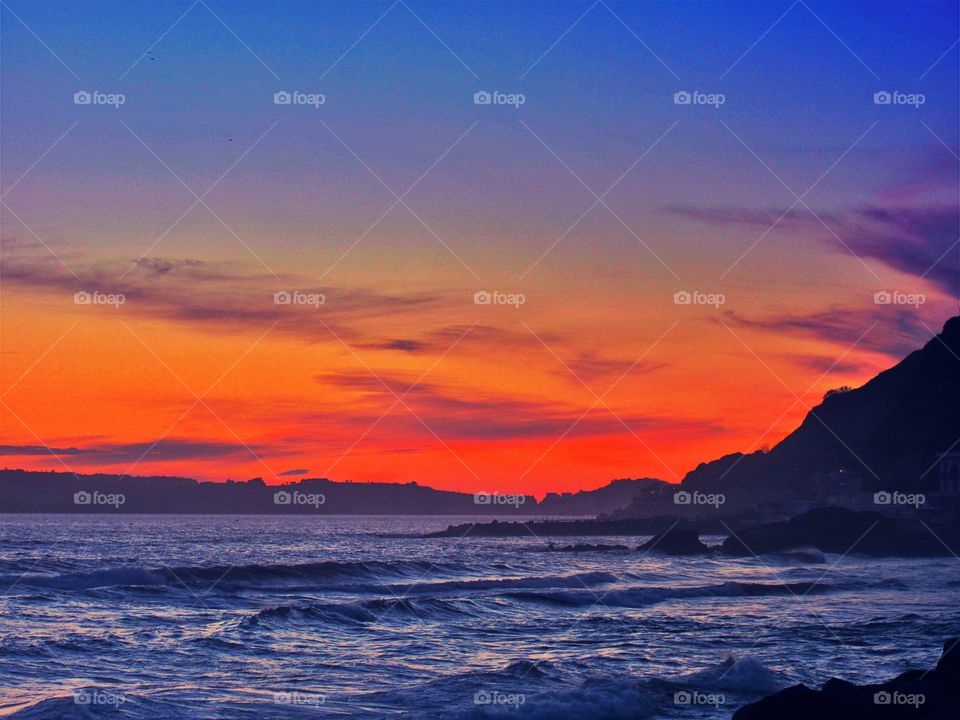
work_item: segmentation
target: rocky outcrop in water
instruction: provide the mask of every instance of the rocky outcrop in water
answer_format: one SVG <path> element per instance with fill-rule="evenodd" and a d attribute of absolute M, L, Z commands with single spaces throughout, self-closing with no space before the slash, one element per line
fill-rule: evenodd
<path fill-rule="evenodd" d="M 638 551 L 647 552 L 655 552 L 668 555 L 681 556 L 699 555 L 709 552 L 709 548 L 700 540 L 698 532 L 680 527 L 673 527 L 665 532 L 655 536 L 637 548 Z"/>
<path fill-rule="evenodd" d="M 945 642 L 942 655 L 935 668 L 926 671 L 910 670 L 887 682 L 860 686 L 835 678 L 826 682 L 820 690 L 814 690 L 801 684 L 783 690 L 738 710 L 732 720 L 803 720 L 837 718 L 848 720 L 954 720 L 960 716 L 960 638 L 951 638 Z"/>
<path fill-rule="evenodd" d="M 873 512 L 854 512 L 840 507 L 814 509 L 785 521 L 738 530 L 724 541 L 722 548 L 724 554 L 734 556 L 747 556 L 781 552 L 802 548 L 813 548 L 826 553 L 844 554 L 850 552 L 875 556 L 899 556 L 903 557 L 944 556 L 949 552 L 935 535 L 918 522 L 912 523 L 894 520 Z"/>

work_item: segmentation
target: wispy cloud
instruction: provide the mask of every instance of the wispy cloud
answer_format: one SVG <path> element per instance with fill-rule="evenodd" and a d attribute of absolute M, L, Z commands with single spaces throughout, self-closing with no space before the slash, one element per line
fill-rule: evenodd
<path fill-rule="evenodd" d="M 249 454 L 249 449 L 238 443 L 227 443 L 185 439 L 163 439 L 157 442 L 117 443 L 95 444 L 79 447 L 73 446 L 67 447 L 28 445 L 0 445 L 0 456 L 41 456 L 54 455 L 72 458 L 71 462 L 78 464 L 111 464 L 134 463 L 141 459 L 145 462 L 211 459 Z M 252 448 L 256 453 L 265 452 L 266 448 Z"/>
<path fill-rule="evenodd" d="M 136 316 L 214 327 L 221 333 L 225 330 L 246 331 L 252 326 L 265 328 L 277 322 L 277 332 L 296 335 L 312 342 L 333 341 L 324 326 L 334 327 L 342 338 L 360 337 L 354 329 L 357 324 L 372 326 L 399 316 L 409 320 L 411 313 L 434 311 L 446 301 L 441 295 L 426 293 L 392 293 L 369 288 L 312 285 L 310 279 L 290 275 L 277 278 L 270 274 L 252 272 L 245 266 L 213 263 L 194 259 L 149 258 L 138 261 L 134 270 L 120 280 L 126 261 L 71 264 L 76 277 L 55 260 L 22 251 L 23 245 L 6 248 L 3 258 L 3 276 L 7 284 L 28 292 L 41 293 L 51 300 L 71 301 L 74 293 L 85 290 L 125 295 L 123 311 Z M 295 292 L 324 297 L 323 305 L 299 307 L 275 303 L 274 293 Z"/>
<path fill-rule="evenodd" d="M 839 213 L 818 213 L 821 219 L 830 226 L 850 249 L 863 259 L 875 259 L 892 269 L 931 284 L 950 297 L 957 297 L 960 278 L 960 253 L 955 246 L 960 236 L 960 216 L 956 203 L 906 208 L 867 206 Z M 773 226 L 782 215 L 782 211 L 729 208 L 699 208 L 688 206 L 666 207 L 668 212 L 701 222 L 716 225 L 745 225 L 765 230 Z M 838 247 L 836 240 L 813 215 L 804 210 L 793 210 L 780 220 L 776 230 L 800 235 L 832 247 Z"/>
<path fill-rule="evenodd" d="M 733 311 L 725 311 L 724 322 L 747 329 L 826 341 L 844 348 L 852 345 L 859 340 L 858 347 L 899 359 L 907 355 L 929 339 L 931 334 L 913 309 L 897 309 L 885 306 L 862 308 L 849 308 L 833 307 L 826 310 L 808 313 L 795 313 L 773 314 L 750 318 Z M 864 336 L 864 332 L 874 324 L 876 328 Z"/>
<path fill-rule="evenodd" d="M 396 396 L 405 396 L 403 403 L 446 438 L 464 440 L 505 440 L 531 438 L 557 438 L 575 425 L 569 437 L 621 435 L 625 432 L 624 423 L 634 432 L 653 431 L 669 433 L 698 432 L 722 432 L 726 429 L 713 422 L 704 423 L 694 419 L 632 413 L 621 414 L 619 419 L 600 407 L 583 416 L 588 407 L 568 402 L 525 398 L 436 382 L 416 383 L 417 376 L 395 373 L 374 377 L 366 371 L 319 374 L 317 381 L 325 385 L 353 391 L 358 394 L 353 411 L 337 418 L 338 424 L 348 423 L 361 427 L 368 426 L 396 401 Z M 400 406 L 380 423 L 394 432 L 402 432 L 410 419 L 406 409 Z"/>

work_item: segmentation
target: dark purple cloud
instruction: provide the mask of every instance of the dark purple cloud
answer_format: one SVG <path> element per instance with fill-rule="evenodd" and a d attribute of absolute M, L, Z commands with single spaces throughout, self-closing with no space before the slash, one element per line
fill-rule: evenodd
<path fill-rule="evenodd" d="M 930 339 L 932 334 L 917 311 L 912 308 L 894 308 L 890 306 L 873 306 L 865 308 L 836 308 L 804 314 L 784 314 L 747 318 L 733 311 L 725 311 L 723 322 L 736 327 L 788 335 L 792 337 L 802 336 L 831 342 L 844 350 L 858 342 L 857 349 L 881 353 L 896 359 L 902 358 Z M 938 329 L 940 325 L 927 323 L 931 329 Z"/>
<path fill-rule="evenodd" d="M 393 294 L 372 289 L 311 285 L 308 279 L 249 272 L 244 267 L 189 259 L 150 258 L 139 260 L 126 275 L 131 265 L 120 262 L 84 264 L 81 259 L 71 258 L 67 260 L 75 276 L 56 259 L 23 252 L 23 247 L 6 248 L 3 257 L 3 279 L 8 286 L 27 291 L 43 293 L 55 301 L 73 303 L 73 294 L 81 290 L 125 295 L 122 311 L 138 317 L 156 318 L 238 331 L 255 328 L 264 330 L 276 322 L 276 332 L 297 335 L 313 342 L 337 342 L 328 328 L 347 341 L 362 337 L 355 327 L 357 323 L 388 319 L 418 311 L 430 311 L 445 302 L 441 296 L 424 293 Z M 322 304 L 277 304 L 274 294 L 282 291 L 324 297 Z"/>
<path fill-rule="evenodd" d="M 960 250 L 956 245 L 960 236 L 960 216 L 955 206 L 904 209 L 875 207 L 862 209 L 849 219 L 841 236 L 858 256 L 878 259 L 887 266 L 905 274 L 930 281 L 947 295 L 958 298 L 958 282 L 960 278 Z"/>
<path fill-rule="evenodd" d="M 823 373 L 847 375 L 853 375 L 862 374 L 872 369 L 872 365 L 852 359 L 848 356 L 838 361 L 842 351 L 839 351 L 836 357 L 817 355 L 792 355 L 788 358 L 797 365 L 818 373 Z"/>
<path fill-rule="evenodd" d="M 136 462 L 142 457 L 144 462 L 219 458 L 242 454 L 249 454 L 249 450 L 241 443 L 226 443 L 179 439 L 164 439 L 157 442 L 121 443 L 94 444 L 86 447 L 50 447 L 31 445 L 0 445 L 0 455 L 19 456 L 53 455 L 74 457 L 73 462 L 80 464 L 115 464 Z M 266 448 L 251 447 L 258 455 L 266 451 Z"/>
<path fill-rule="evenodd" d="M 889 268 L 931 284 L 950 297 L 958 297 L 960 278 L 960 249 L 956 246 L 960 233 L 960 211 L 955 203 L 905 208 L 874 206 L 863 207 L 840 213 L 818 213 L 821 219 L 836 232 L 849 249 L 864 260 L 875 259 Z M 709 224 L 724 225 L 738 224 L 768 230 L 784 212 L 775 210 L 752 210 L 729 208 L 697 208 L 685 206 L 667 208 L 668 212 Z M 808 210 L 799 207 L 788 213 L 777 225 L 777 230 L 802 235 L 847 252 Z"/>
<path fill-rule="evenodd" d="M 569 437 L 620 435 L 626 432 L 624 424 L 637 434 L 644 432 L 722 432 L 727 429 L 717 424 L 688 419 L 623 413 L 617 418 L 601 404 L 581 418 L 592 404 L 592 400 L 581 406 L 566 402 L 527 400 L 472 389 L 469 398 L 462 397 L 463 390 L 436 382 L 425 382 L 414 385 L 417 375 L 382 374 L 379 379 L 366 372 L 326 373 L 315 378 L 322 384 L 359 391 L 365 396 L 356 401 L 354 413 L 336 418 L 336 427 L 348 424 L 364 430 L 375 423 L 382 414 L 396 402 L 396 396 L 403 396 L 403 404 L 397 405 L 389 415 L 378 422 L 378 426 L 392 433 L 419 432 L 422 427 L 411 411 L 444 439 L 479 440 L 505 440 L 537 437 L 553 441 L 569 430 Z"/>

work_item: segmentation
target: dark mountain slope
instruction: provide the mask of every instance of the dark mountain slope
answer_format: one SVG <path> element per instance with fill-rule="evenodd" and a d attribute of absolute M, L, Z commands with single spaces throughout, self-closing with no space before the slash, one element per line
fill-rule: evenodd
<path fill-rule="evenodd" d="M 748 488 L 780 494 L 786 489 L 799 490 L 812 475 L 844 469 L 860 473 L 874 489 L 922 490 L 937 487 L 936 471 L 930 471 L 939 453 L 950 449 L 960 437 L 960 316 L 948 320 L 939 336 L 857 389 L 829 395 L 821 404 L 813 408 L 798 428 L 767 453 L 758 452 L 745 456 L 736 453 L 702 465 L 687 475 L 682 484 L 695 489 Z"/>

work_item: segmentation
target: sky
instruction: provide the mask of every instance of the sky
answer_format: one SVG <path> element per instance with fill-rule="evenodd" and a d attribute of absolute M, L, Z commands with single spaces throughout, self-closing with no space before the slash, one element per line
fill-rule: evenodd
<path fill-rule="evenodd" d="M 419 483 L 447 489 L 535 493 L 596 488 L 619 476 L 678 480 L 702 461 L 774 445 L 833 387 L 860 385 L 928 340 L 958 308 L 960 253 L 958 222 L 958 8 L 955 2 L 550 2 L 208 2 L 70 3 L 5 1 L 0 8 L 2 200 L 0 463 L 3 467 L 281 482 L 302 477 Z"/>

